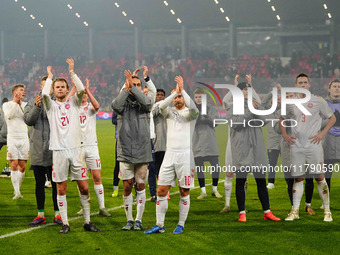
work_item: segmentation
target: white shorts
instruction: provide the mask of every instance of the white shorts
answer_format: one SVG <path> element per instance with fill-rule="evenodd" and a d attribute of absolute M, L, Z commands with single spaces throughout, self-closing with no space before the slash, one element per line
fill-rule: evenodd
<path fill-rule="evenodd" d="M 22 138 L 18 138 L 8 137 L 7 140 L 7 160 L 28 160 L 29 158 L 29 142 L 28 137 Z"/>
<path fill-rule="evenodd" d="M 96 145 L 91 145 L 89 146 L 84 146 L 85 159 L 87 166 L 88 170 L 100 170 L 101 168 L 101 164 L 99 154 L 98 146 Z"/>
<path fill-rule="evenodd" d="M 178 187 L 189 189 L 194 187 L 195 166 L 194 161 L 194 157 L 192 151 L 188 150 L 186 151 L 166 151 L 160 170 L 159 175 L 158 185 L 176 187 L 176 176 L 178 179 Z"/>
<path fill-rule="evenodd" d="M 149 163 L 138 163 L 136 164 L 128 162 L 119 162 L 120 171 L 119 174 L 119 178 L 123 180 L 129 180 L 135 177 L 135 181 L 138 183 L 142 183 L 146 184 L 146 182 L 148 178 L 148 167 Z"/>
<path fill-rule="evenodd" d="M 88 180 L 88 173 L 84 157 L 84 152 L 82 147 L 73 148 L 73 149 L 53 151 L 52 179 L 56 183 L 67 181 L 68 173 L 70 173 L 70 181 L 81 180 Z"/>
<path fill-rule="evenodd" d="M 294 146 L 290 146 L 290 153 L 291 161 L 292 165 L 291 174 L 294 177 L 301 176 L 305 175 L 305 172 L 309 171 L 309 174 L 322 174 L 323 163 L 324 159 L 323 149 L 321 144 L 317 145 L 313 145 L 308 148 L 298 148 Z"/>

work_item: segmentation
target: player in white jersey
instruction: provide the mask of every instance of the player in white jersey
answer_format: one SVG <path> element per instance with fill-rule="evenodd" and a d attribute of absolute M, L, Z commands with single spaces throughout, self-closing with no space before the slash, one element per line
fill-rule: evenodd
<path fill-rule="evenodd" d="M 329 130 L 334 124 L 336 119 L 332 111 L 327 104 L 325 100 L 312 94 L 310 101 L 302 104 L 312 115 L 306 115 L 298 108 L 294 105 L 288 105 L 287 110 L 287 115 L 280 118 L 294 119 L 297 123 L 297 125 L 291 128 L 291 135 L 288 135 L 284 126 L 280 126 L 284 140 L 290 145 L 290 151 L 292 167 L 291 171 L 291 175 L 295 178 L 293 186 L 293 206 L 291 211 L 285 221 L 292 221 L 295 219 L 299 219 L 299 209 L 301 200 L 303 193 L 303 182 L 306 170 L 313 175 L 316 181 L 317 181 L 318 191 L 324 207 L 324 221 L 332 221 L 329 200 L 329 189 L 324 177 L 323 168 L 323 163 L 324 159 L 322 146 L 320 142 L 325 136 Z M 311 85 L 308 76 L 304 74 L 301 74 L 296 77 L 295 87 L 302 88 L 309 90 Z M 322 118 L 328 119 L 327 125 L 321 131 Z M 297 97 L 303 98 L 305 94 L 301 94 Z"/>
<path fill-rule="evenodd" d="M 173 233 L 176 234 L 181 234 L 190 208 L 190 188 L 194 188 L 194 160 L 191 143 L 197 117 L 199 112 L 195 104 L 183 88 L 183 78 L 180 76 L 176 76 L 175 80 L 177 84 L 176 89 L 172 91 L 171 95 L 161 102 L 159 106 L 162 114 L 167 121 L 167 140 L 166 151 L 159 175 L 157 194 L 156 213 L 156 225 L 151 229 L 145 232 L 146 234 L 159 233 L 164 232 L 164 222 L 165 216 L 168 206 L 167 194 L 170 188 L 176 186 L 176 176 L 178 179 L 178 184 L 181 197 L 179 205 L 179 221 L 177 226 Z M 172 101 L 175 107 L 168 107 Z"/>
<path fill-rule="evenodd" d="M 85 79 L 86 82 L 85 93 L 83 97 L 80 109 L 80 123 L 82 134 L 82 142 L 84 150 L 85 156 L 85 160 L 87 165 L 87 169 L 91 171 L 91 175 L 94 182 L 94 188 L 97 198 L 100 210 L 99 214 L 109 217 L 111 215 L 105 207 L 104 196 L 104 190 L 101 178 L 101 165 L 98 147 L 96 131 L 96 114 L 100 106 L 98 102 L 94 97 L 90 90 L 89 85 L 89 80 Z M 70 93 L 70 97 L 75 95 L 76 91 L 75 85 Z M 76 214 L 82 215 L 83 211 L 82 209 Z M 91 99 L 89 104 L 88 99 Z"/>
<path fill-rule="evenodd" d="M 29 157 L 29 148 L 28 131 L 27 126 L 24 121 L 24 108 L 27 103 L 22 101 L 25 96 L 25 86 L 22 84 L 16 84 L 12 89 L 13 96 L 13 100 L 3 104 L 4 115 L 7 126 L 8 133 L 7 138 L 7 158 L 10 162 L 11 170 L 11 180 L 13 185 L 14 191 L 14 195 L 13 199 L 24 198 L 21 194 L 20 189 L 23 179 L 25 172 L 26 163 Z"/>
<path fill-rule="evenodd" d="M 84 213 L 84 228 L 86 231 L 97 232 L 101 231 L 90 221 L 90 203 L 88 185 L 88 174 L 84 159 L 84 153 L 81 144 L 82 138 L 79 118 L 80 114 L 80 107 L 84 93 L 84 86 L 74 71 L 74 63 L 73 59 L 66 59 L 69 66 L 69 72 L 74 83 L 77 88 L 77 94 L 68 100 L 67 95 L 69 91 L 69 86 L 66 80 L 62 78 L 55 79 L 52 84 L 53 75 L 51 66 L 47 67 L 48 78 L 42 92 L 44 102 L 44 106 L 46 110 L 50 125 L 50 148 L 53 152 L 53 160 L 52 177 L 53 181 L 57 183 L 57 199 L 60 213 L 64 225 L 60 231 L 61 234 L 67 234 L 70 230 L 67 214 L 67 203 L 66 196 L 68 172 L 70 176 L 71 181 L 77 181 L 78 186 L 80 193 L 80 199 Z M 52 100 L 50 96 L 50 92 L 51 84 L 57 101 Z"/>

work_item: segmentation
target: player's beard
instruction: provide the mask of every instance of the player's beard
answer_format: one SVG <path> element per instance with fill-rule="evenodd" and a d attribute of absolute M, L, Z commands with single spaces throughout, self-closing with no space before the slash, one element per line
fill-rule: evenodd
<path fill-rule="evenodd" d="M 175 107 L 177 110 L 181 110 L 183 108 L 184 104 L 185 103 L 180 102 L 176 102 L 178 103 L 175 103 Z"/>

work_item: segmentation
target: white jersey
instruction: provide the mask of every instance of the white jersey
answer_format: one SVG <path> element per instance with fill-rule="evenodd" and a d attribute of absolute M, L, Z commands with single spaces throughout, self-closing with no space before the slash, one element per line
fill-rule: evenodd
<path fill-rule="evenodd" d="M 83 145 L 97 145 L 96 124 L 96 112 L 93 107 L 91 103 L 87 103 L 85 106 L 81 106 L 80 109 L 80 123 L 82 134 L 82 139 Z"/>
<path fill-rule="evenodd" d="M 183 89 L 182 94 L 186 105 L 190 107 L 190 109 L 186 107 L 181 110 L 177 110 L 173 107 L 168 107 L 172 100 L 177 96 L 176 92 L 173 93 L 163 101 L 161 102 L 160 106 L 161 112 L 167 122 L 167 138 L 166 151 L 176 151 L 191 150 L 193 132 L 194 132 L 196 121 L 199 113 L 194 102 L 190 98 L 187 93 Z"/>
<path fill-rule="evenodd" d="M 24 121 L 24 107 L 25 107 L 27 103 L 26 102 L 22 102 L 20 106 L 17 102 L 10 101 L 3 104 L 3 108 L 5 120 L 7 125 L 8 133 L 8 137 L 15 138 L 24 138 L 28 137 L 28 130 L 27 126 Z"/>
<path fill-rule="evenodd" d="M 43 90 L 44 106 L 45 106 L 50 126 L 50 143 L 49 150 L 63 150 L 75 148 L 81 146 L 82 138 L 79 118 L 80 114 L 80 107 L 82 96 L 82 94 L 79 98 L 77 94 L 73 96 L 68 100 L 64 102 L 53 101 L 49 95 L 50 88 L 52 83 L 52 79 L 47 79 Z M 84 88 L 81 82 L 77 76 L 73 74 L 72 79 L 77 87 L 77 91 L 84 91 Z"/>
<path fill-rule="evenodd" d="M 307 148 L 315 144 L 311 143 L 309 138 L 315 135 L 320 131 L 323 118 L 328 119 L 332 116 L 333 112 L 332 111 L 324 99 L 313 94 L 308 102 L 302 104 L 312 115 L 306 115 L 301 112 L 301 110 L 294 105 L 287 105 L 287 115 L 283 117 L 286 119 L 293 119 L 297 121 L 297 125 L 291 128 L 291 135 L 296 138 L 295 143 L 293 147 L 303 148 Z"/>

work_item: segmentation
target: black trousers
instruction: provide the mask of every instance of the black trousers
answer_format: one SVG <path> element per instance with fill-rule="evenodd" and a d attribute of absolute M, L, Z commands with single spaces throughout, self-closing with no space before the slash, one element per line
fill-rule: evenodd
<path fill-rule="evenodd" d="M 117 160 L 117 141 L 116 139 L 115 150 L 115 166 L 113 174 L 113 186 L 117 186 L 119 185 L 119 181 L 120 179 L 118 178 L 120 169 L 119 166 L 119 162 Z"/>
<path fill-rule="evenodd" d="M 194 158 L 197 171 L 197 175 L 200 187 L 205 187 L 205 177 L 203 169 L 204 169 L 204 162 L 207 161 L 212 165 L 210 166 L 215 166 L 215 170 L 216 171 L 212 172 L 213 186 L 217 186 L 219 178 L 219 172 L 217 167 L 219 163 L 218 156 L 207 156 L 205 157 L 196 157 Z"/>
<path fill-rule="evenodd" d="M 270 209 L 268 191 L 266 185 L 266 174 L 260 170 L 258 171 L 253 171 L 253 174 L 255 178 L 257 184 L 257 188 L 258 196 L 260 200 L 262 207 L 264 211 Z M 247 173 L 239 171 L 237 171 L 236 174 L 236 197 L 239 210 L 240 211 L 244 211 L 245 209 L 245 191 L 244 187 L 247 177 Z"/>
<path fill-rule="evenodd" d="M 280 150 L 276 150 L 272 149 L 271 150 L 267 150 L 268 160 L 269 160 L 269 164 L 272 168 L 271 169 L 273 170 L 268 172 L 268 183 L 273 183 L 274 185 L 275 179 L 275 170 L 274 172 L 275 167 L 277 164 L 278 158 L 280 154 Z"/>
<path fill-rule="evenodd" d="M 43 166 L 32 166 L 32 168 L 34 172 L 35 182 L 36 180 L 35 190 L 37 206 L 37 209 L 40 210 L 44 209 L 45 201 L 45 180 L 46 182 L 45 174 L 47 173 L 48 177 L 52 180 L 52 166 L 45 167 Z M 58 209 L 57 198 L 57 192 L 56 183 L 52 181 L 51 180 L 52 188 L 52 198 L 54 206 L 54 210 L 56 211 L 60 210 Z"/>

